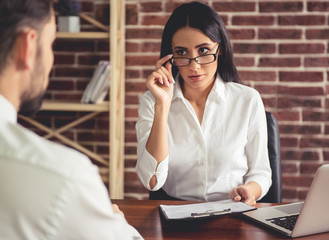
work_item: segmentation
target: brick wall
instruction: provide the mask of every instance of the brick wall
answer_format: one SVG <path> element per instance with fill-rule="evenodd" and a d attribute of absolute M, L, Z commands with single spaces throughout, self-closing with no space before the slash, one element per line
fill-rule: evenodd
<path fill-rule="evenodd" d="M 261 93 L 266 109 L 276 116 L 280 124 L 283 182 L 283 201 L 303 200 L 317 168 L 320 164 L 329 163 L 329 113 L 328 86 L 329 64 L 329 2 L 325 0 L 266 1 L 268 0 L 240 1 L 211 0 L 205 1 L 221 15 L 231 36 L 237 66 L 244 83 L 253 87 Z M 126 55 L 125 156 L 125 198 L 147 198 L 147 192 L 139 182 L 134 169 L 136 161 L 136 137 L 134 128 L 137 118 L 138 97 L 146 90 L 144 83 L 146 76 L 151 72 L 159 56 L 160 42 L 163 26 L 166 20 L 179 1 L 151 0 L 126 0 Z M 88 41 L 59 40 L 55 45 L 56 62 L 51 77 L 50 89 L 47 93 L 47 98 L 70 98 L 79 99 L 98 60 L 108 58 L 108 41 Z M 104 129 L 108 127 L 108 118 L 105 114 L 67 133 L 91 149 L 104 154 L 108 153 L 106 133 Z M 108 2 L 104 0 L 91 1 L 83 0 L 83 11 L 108 24 Z M 56 119 L 49 119 L 50 113 L 44 112 L 39 116 L 48 125 L 60 125 L 70 119 L 81 116 L 78 113 L 56 114 Z M 93 28 L 83 22 L 83 31 Z"/>

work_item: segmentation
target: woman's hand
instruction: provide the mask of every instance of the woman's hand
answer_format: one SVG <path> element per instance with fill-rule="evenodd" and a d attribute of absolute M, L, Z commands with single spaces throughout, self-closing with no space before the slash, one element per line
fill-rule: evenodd
<path fill-rule="evenodd" d="M 241 201 L 251 206 L 255 206 L 256 204 L 256 200 L 261 194 L 261 188 L 258 183 L 254 182 L 249 182 L 249 183 L 236 187 L 238 188 L 233 189 L 231 193 L 230 194 L 230 198 L 234 201 L 238 202 Z"/>
<path fill-rule="evenodd" d="M 123 217 L 124 215 L 124 214 L 119 208 L 117 204 L 112 204 L 112 206 L 114 213 L 121 214 Z"/>
<path fill-rule="evenodd" d="M 168 60 L 172 57 L 172 53 L 158 60 L 155 66 L 155 70 L 147 77 L 146 84 L 147 88 L 151 91 L 152 94 L 155 99 L 156 103 L 164 104 L 168 104 L 170 105 L 173 93 L 173 86 L 174 80 L 172 74 L 172 66 L 170 62 Z M 164 68 L 163 64 L 166 63 Z"/>

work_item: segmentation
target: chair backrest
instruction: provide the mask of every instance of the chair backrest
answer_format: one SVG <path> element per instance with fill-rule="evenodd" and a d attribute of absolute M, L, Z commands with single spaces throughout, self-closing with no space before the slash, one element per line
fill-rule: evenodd
<path fill-rule="evenodd" d="M 259 202 L 280 203 L 282 202 L 281 170 L 281 165 L 280 144 L 280 140 L 278 123 L 276 119 L 272 113 L 266 112 L 267 125 L 268 133 L 268 151 L 271 169 L 272 171 L 272 184 L 268 192 Z"/>
<path fill-rule="evenodd" d="M 280 142 L 279 129 L 277 121 L 273 114 L 266 112 L 267 125 L 268 133 L 268 151 L 271 169 L 272 171 L 272 185 L 267 194 L 258 202 L 281 203 L 282 201 L 281 188 L 281 165 L 280 146 Z M 162 188 L 157 191 L 149 191 L 149 200 L 181 200 L 169 196 Z"/>

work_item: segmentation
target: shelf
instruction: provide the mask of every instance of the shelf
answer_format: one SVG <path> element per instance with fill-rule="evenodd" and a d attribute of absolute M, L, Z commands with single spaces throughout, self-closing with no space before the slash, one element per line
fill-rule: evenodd
<path fill-rule="evenodd" d="M 108 41 L 109 37 L 109 33 L 107 32 L 80 32 L 76 33 L 66 32 L 57 32 L 56 35 L 58 39 L 107 39 Z"/>
<path fill-rule="evenodd" d="M 95 112 L 102 112 L 109 111 L 109 102 L 105 102 L 98 104 L 83 104 L 78 102 L 68 101 L 58 101 L 44 100 L 42 105 L 41 110 L 52 111 L 74 111 Z"/>

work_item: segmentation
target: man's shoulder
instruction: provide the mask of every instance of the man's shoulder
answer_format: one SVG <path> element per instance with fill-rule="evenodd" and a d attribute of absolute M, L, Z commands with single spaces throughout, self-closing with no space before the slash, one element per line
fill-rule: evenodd
<path fill-rule="evenodd" d="M 75 150 L 58 143 L 47 140 L 41 137 L 29 130 L 19 125 L 15 124 L 7 123 L 6 126 L 1 125 L 0 138 L 0 156 L 31 165 L 68 177 L 72 177 L 79 168 L 87 165 L 91 165 L 91 161 L 83 154 Z"/>

